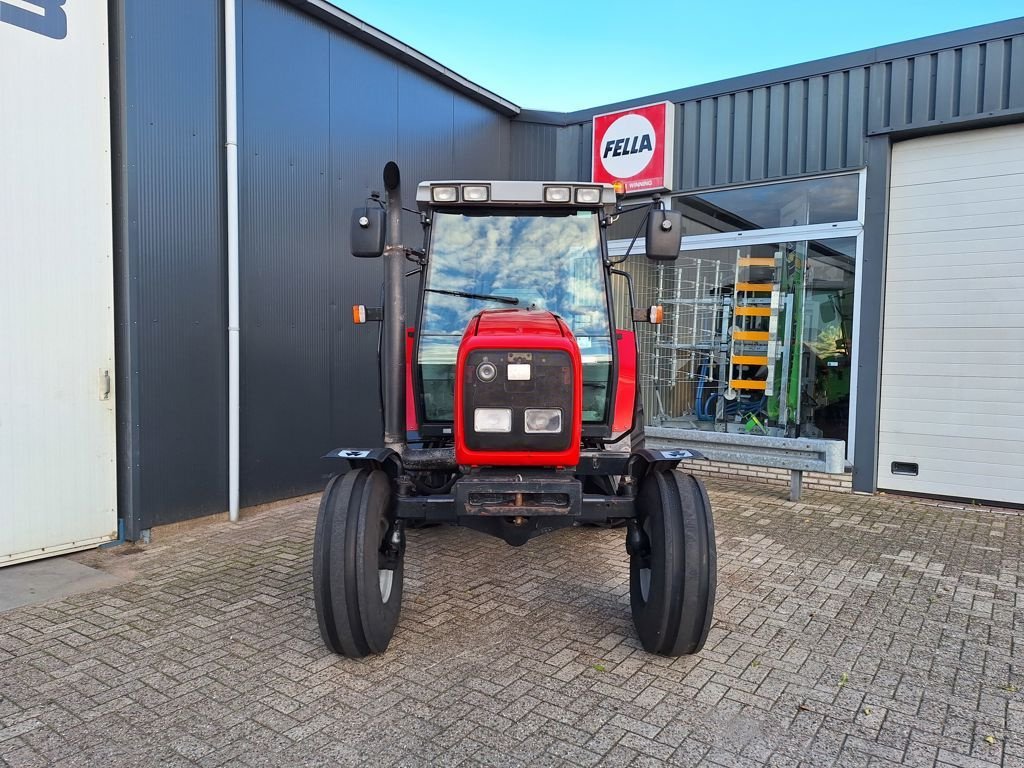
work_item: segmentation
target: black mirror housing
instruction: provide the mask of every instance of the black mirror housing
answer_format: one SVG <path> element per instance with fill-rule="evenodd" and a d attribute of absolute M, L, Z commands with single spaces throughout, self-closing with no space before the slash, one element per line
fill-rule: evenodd
<path fill-rule="evenodd" d="M 350 242 L 352 255 L 361 258 L 376 258 L 382 255 L 385 243 L 385 232 L 386 212 L 382 207 L 374 205 L 357 208 L 352 212 Z"/>
<path fill-rule="evenodd" d="M 827 324 L 833 322 L 836 318 L 836 313 L 835 308 L 831 301 L 820 304 L 819 311 L 819 315 L 821 322 Z"/>
<path fill-rule="evenodd" d="M 646 254 L 649 259 L 674 261 L 679 254 L 683 229 L 683 216 L 681 211 L 656 209 L 651 211 L 648 219 L 646 231 Z"/>

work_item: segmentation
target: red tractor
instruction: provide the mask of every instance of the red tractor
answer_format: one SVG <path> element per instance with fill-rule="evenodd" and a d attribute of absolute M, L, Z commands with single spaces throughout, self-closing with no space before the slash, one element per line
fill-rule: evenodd
<path fill-rule="evenodd" d="M 316 527 L 313 566 L 315 604 L 322 638 L 332 651 L 352 658 L 385 651 L 399 621 L 407 524 L 448 523 L 470 527 L 518 546 L 543 533 L 581 524 L 625 525 L 632 613 L 641 644 L 648 651 L 672 657 L 702 649 L 711 622 L 716 585 L 716 553 L 712 512 L 702 482 L 675 470 L 681 459 L 696 457 L 695 452 L 645 450 L 634 332 L 616 329 L 611 286 L 614 277 L 627 282 L 634 321 L 658 321 L 659 308 L 635 309 L 630 276 L 608 255 L 606 229 L 619 213 L 645 208 L 647 257 L 670 260 L 678 256 L 682 224 L 680 213 L 663 209 L 661 201 L 623 208 L 610 184 L 513 181 L 420 183 L 416 197 L 426 237 L 423 250 L 400 245 L 402 205 L 397 165 L 389 162 L 384 171 L 385 198 L 374 197 L 352 215 L 352 253 L 358 257 L 386 258 L 384 308 L 354 307 L 355 321 L 381 321 L 384 431 L 383 448 L 350 447 L 332 451 L 327 457 L 346 460 L 350 469 L 331 478 L 323 495 Z M 413 276 L 419 280 L 419 314 L 414 330 L 406 326 L 402 279 Z"/>

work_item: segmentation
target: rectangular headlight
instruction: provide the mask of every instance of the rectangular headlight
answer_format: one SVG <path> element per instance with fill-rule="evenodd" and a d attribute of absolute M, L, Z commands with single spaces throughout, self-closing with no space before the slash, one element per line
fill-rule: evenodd
<path fill-rule="evenodd" d="M 510 408 L 475 408 L 474 413 L 474 432 L 508 433 L 511 431 L 512 412 Z"/>
<path fill-rule="evenodd" d="M 601 188 L 582 187 L 576 189 L 576 202 L 579 204 L 599 204 L 601 199 Z"/>
<path fill-rule="evenodd" d="M 560 433 L 562 429 L 562 414 L 561 409 L 525 409 L 525 432 L 529 434 L 549 434 Z"/>
<path fill-rule="evenodd" d="M 516 363 L 518 364 L 509 364 L 506 369 L 507 373 L 507 379 L 510 381 L 529 381 L 531 378 L 531 368 L 530 364 Z"/>
<path fill-rule="evenodd" d="M 454 186 L 434 186 L 432 189 L 432 200 L 435 202 L 457 202 L 458 198 L 458 188 Z"/>
<path fill-rule="evenodd" d="M 549 186 L 544 188 L 544 197 L 546 202 L 553 203 L 567 203 L 571 201 L 571 191 L 570 187 L 564 186 Z"/>
<path fill-rule="evenodd" d="M 487 186 L 474 186 L 466 185 L 462 187 L 462 199 L 466 202 L 486 202 L 489 197 L 489 191 Z"/>

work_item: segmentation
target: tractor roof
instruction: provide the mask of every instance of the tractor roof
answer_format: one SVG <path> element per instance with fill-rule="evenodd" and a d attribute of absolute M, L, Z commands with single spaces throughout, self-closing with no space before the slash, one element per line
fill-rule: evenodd
<path fill-rule="evenodd" d="M 510 181 L 493 180 L 489 181 L 453 180 L 449 181 L 423 181 L 417 187 L 416 199 L 421 210 L 446 207 L 495 206 L 570 208 L 602 209 L 609 215 L 614 214 L 617 200 L 612 184 L 578 182 Z M 583 202 L 580 198 L 581 191 L 588 202 Z M 444 195 L 439 195 L 436 189 L 444 190 Z"/>

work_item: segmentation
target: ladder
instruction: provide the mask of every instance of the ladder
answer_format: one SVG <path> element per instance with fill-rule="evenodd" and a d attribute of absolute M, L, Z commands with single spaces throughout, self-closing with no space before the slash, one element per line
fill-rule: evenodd
<path fill-rule="evenodd" d="M 733 307 L 734 322 L 730 334 L 727 399 L 735 399 L 740 391 L 761 391 L 766 397 L 774 394 L 775 369 L 779 350 L 777 338 L 779 318 L 782 251 L 777 251 L 773 257 L 741 256 L 738 250 L 735 268 Z M 744 366 L 767 367 L 766 379 L 744 377 Z M 772 268 L 771 282 L 752 281 L 752 270 L 758 268 Z"/>

